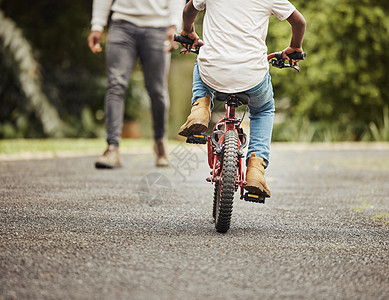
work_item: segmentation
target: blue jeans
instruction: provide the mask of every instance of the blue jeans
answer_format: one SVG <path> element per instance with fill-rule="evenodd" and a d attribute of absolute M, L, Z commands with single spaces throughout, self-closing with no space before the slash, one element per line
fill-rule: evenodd
<path fill-rule="evenodd" d="M 262 81 L 256 86 L 246 91 L 250 98 L 249 104 L 250 132 L 249 143 L 247 155 L 248 159 L 251 155 L 251 153 L 255 152 L 257 157 L 262 157 L 265 161 L 267 166 L 269 165 L 270 147 L 273 126 L 275 109 L 274 102 L 274 97 L 270 74 L 268 72 Z M 212 108 L 213 106 L 213 95 L 215 91 L 204 83 L 201 79 L 197 63 L 196 62 L 193 73 L 192 105 L 198 99 L 203 97 L 207 94 L 211 94 Z"/>

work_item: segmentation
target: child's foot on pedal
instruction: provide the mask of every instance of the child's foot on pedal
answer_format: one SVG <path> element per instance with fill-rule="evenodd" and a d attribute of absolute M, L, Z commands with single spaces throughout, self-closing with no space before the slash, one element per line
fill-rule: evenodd
<path fill-rule="evenodd" d="M 179 135 L 186 136 L 193 134 L 200 134 L 206 131 L 208 124 L 210 120 L 211 112 L 211 104 L 210 95 L 207 94 L 206 97 L 200 98 L 196 100 L 192 107 L 191 112 L 186 121 L 181 127 L 179 131 Z"/>
<path fill-rule="evenodd" d="M 266 164 L 264 160 L 260 157 L 256 157 L 256 153 L 252 153 L 249 159 L 247 167 L 246 176 L 246 183 L 244 187 L 248 192 L 253 194 L 262 195 L 266 197 L 270 197 L 271 193 L 266 183 L 264 175 Z"/>

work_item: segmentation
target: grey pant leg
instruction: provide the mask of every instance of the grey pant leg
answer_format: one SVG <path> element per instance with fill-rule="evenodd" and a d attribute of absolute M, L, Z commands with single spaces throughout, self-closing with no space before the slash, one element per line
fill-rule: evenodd
<path fill-rule="evenodd" d="M 118 146 L 121 134 L 123 122 L 126 89 L 127 89 L 131 72 L 138 56 L 136 38 L 136 26 L 130 23 L 123 21 L 113 21 L 108 34 L 108 40 L 106 56 L 107 65 L 108 85 L 105 101 L 105 119 L 107 134 L 107 143 Z"/>
<path fill-rule="evenodd" d="M 142 39 L 139 43 L 139 54 L 144 75 L 145 85 L 151 99 L 151 104 L 153 120 L 154 138 L 157 139 L 163 138 L 165 134 L 165 126 L 167 113 L 167 109 L 169 105 L 169 100 L 166 81 L 166 55 L 163 44 L 166 36 L 166 28 L 144 28 Z"/>

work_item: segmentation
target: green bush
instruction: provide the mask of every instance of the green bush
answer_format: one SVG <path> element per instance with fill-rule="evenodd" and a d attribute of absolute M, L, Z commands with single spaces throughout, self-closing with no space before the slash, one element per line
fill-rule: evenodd
<path fill-rule="evenodd" d="M 276 97 L 281 103 L 281 107 L 285 101 L 289 104 L 286 112 L 288 120 L 307 117 L 312 125 L 317 124 L 316 139 L 324 140 L 326 132 L 333 132 L 338 128 L 343 130 L 342 139 L 353 140 L 359 140 L 369 127 L 371 122 L 382 116 L 383 106 L 389 104 L 389 69 L 385 63 L 389 46 L 389 6 L 387 1 L 361 0 L 340 0 L 306 1 L 296 0 L 292 1 L 305 17 L 307 21 L 307 30 L 303 46 L 307 54 L 307 60 L 299 64 L 303 72 L 299 73 L 286 70 L 272 70 L 273 80 Z M 272 20 L 268 39 L 269 51 L 273 51 L 285 48 L 290 38 L 290 26 L 285 22 Z"/>

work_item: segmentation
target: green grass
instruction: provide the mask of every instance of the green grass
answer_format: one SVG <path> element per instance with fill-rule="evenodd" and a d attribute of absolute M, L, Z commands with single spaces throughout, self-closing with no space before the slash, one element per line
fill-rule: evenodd
<path fill-rule="evenodd" d="M 383 117 L 382 122 L 378 122 L 377 124 L 373 122 L 370 123 L 369 126 L 372 137 L 374 141 L 389 141 L 389 107 L 385 106 L 383 109 Z"/>
<path fill-rule="evenodd" d="M 373 220 L 379 221 L 385 223 L 385 224 L 389 224 L 389 213 L 385 212 L 382 212 L 373 217 Z"/>
<path fill-rule="evenodd" d="M 86 152 L 95 152 L 99 153 L 105 150 L 106 146 L 105 140 L 101 139 L 8 139 L 6 140 L 0 140 L 0 154 L 6 155 L 28 153 L 48 153 L 69 152 L 79 153 Z M 120 147 L 123 152 L 130 151 L 151 151 L 153 146 L 153 141 L 150 139 L 123 139 L 120 143 Z"/>

